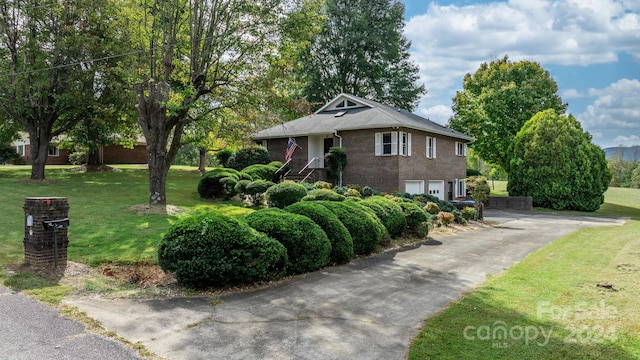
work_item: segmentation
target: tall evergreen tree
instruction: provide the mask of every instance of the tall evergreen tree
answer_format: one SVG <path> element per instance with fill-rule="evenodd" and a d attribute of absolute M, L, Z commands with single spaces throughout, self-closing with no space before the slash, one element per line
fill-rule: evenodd
<path fill-rule="evenodd" d="M 303 58 L 303 75 L 307 83 L 305 92 L 308 100 L 317 105 L 323 104 L 340 93 L 348 93 L 410 110 L 416 108 L 419 97 L 426 92 L 424 85 L 417 85 L 419 67 L 410 61 L 408 50 L 411 44 L 402 34 L 404 26 L 404 4 L 394 0 L 327 0 L 324 9 L 326 20 L 308 52 Z"/>

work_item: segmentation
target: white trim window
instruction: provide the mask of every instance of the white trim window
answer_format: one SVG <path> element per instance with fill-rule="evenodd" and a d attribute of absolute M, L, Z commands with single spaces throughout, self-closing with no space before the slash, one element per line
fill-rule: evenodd
<path fill-rule="evenodd" d="M 459 156 L 466 156 L 466 144 L 461 142 L 457 142 L 455 143 L 455 147 L 456 155 Z"/>
<path fill-rule="evenodd" d="M 457 179 L 455 179 L 455 187 L 454 191 L 455 191 L 454 197 L 458 198 L 459 197 L 466 197 L 466 181 Z"/>
<path fill-rule="evenodd" d="M 398 132 L 385 132 L 383 133 L 375 133 L 375 156 L 390 156 L 398 154 Z"/>
<path fill-rule="evenodd" d="M 411 133 L 404 132 L 400 132 L 399 134 L 400 140 L 400 149 L 399 151 L 400 155 L 405 156 L 411 156 Z"/>
<path fill-rule="evenodd" d="M 428 158 L 432 158 L 432 159 L 436 158 L 436 139 L 435 137 L 427 136 L 426 139 L 426 157 Z"/>
<path fill-rule="evenodd" d="M 20 156 L 25 156 L 25 145 L 23 144 L 19 144 L 21 145 L 16 145 L 16 153 Z"/>
<path fill-rule="evenodd" d="M 56 146 L 49 146 L 48 151 L 48 156 L 56 157 L 59 156 L 59 148 Z"/>

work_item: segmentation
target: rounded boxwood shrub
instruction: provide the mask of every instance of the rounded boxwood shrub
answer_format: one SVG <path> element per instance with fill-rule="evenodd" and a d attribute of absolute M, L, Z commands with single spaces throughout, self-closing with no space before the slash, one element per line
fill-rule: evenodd
<path fill-rule="evenodd" d="M 235 193 L 235 186 L 238 181 L 242 179 L 247 179 L 247 175 L 239 172 L 233 169 L 223 168 L 215 168 L 202 175 L 199 181 L 197 190 L 201 198 L 231 198 Z"/>
<path fill-rule="evenodd" d="M 407 228 L 411 231 L 415 232 L 418 228 L 422 227 L 422 223 L 428 222 L 429 218 L 427 214 L 419 205 L 412 201 L 400 201 L 398 203 L 402 209 L 405 217 L 407 221 Z"/>
<path fill-rule="evenodd" d="M 225 164 L 226 167 L 235 169 L 240 170 L 245 168 L 251 165 L 258 164 L 267 164 L 271 162 L 270 156 L 268 150 L 261 146 L 253 146 L 251 147 L 243 148 L 236 151 L 230 157 Z"/>
<path fill-rule="evenodd" d="M 217 151 L 214 156 L 220 166 L 224 167 L 226 164 L 229 158 L 233 155 L 234 151 L 230 149 L 224 149 Z"/>
<path fill-rule="evenodd" d="M 437 203 L 431 202 L 429 200 L 424 207 L 424 210 L 431 214 L 438 214 L 439 210 L 440 211 L 439 207 Z"/>
<path fill-rule="evenodd" d="M 299 201 L 305 196 L 307 195 L 307 191 L 305 187 L 298 183 L 290 181 L 286 181 L 276 184 L 268 189 L 265 194 L 267 203 L 269 207 L 275 207 L 283 209 L 287 206 Z"/>
<path fill-rule="evenodd" d="M 287 273 L 292 274 L 309 272 L 317 270 L 329 264 L 331 249 L 331 244 L 323 229 L 306 216 L 290 213 L 278 208 L 257 210 L 246 217 L 247 224 L 255 229 L 266 234 L 282 243 L 287 250 L 288 260 Z"/>
<path fill-rule="evenodd" d="M 392 239 L 400 236 L 407 227 L 407 221 L 400 205 L 392 200 L 379 196 L 372 196 L 359 203 L 372 209 L 385 227 Z"/>
<path fill-rule="evenodd" d="M 321 200 L 334 201 L 344 201 L 346 197 L 328 189 L 321 188 L 313 190 L 309 191 L 307 195 L 302 198 L 301 201 L 317 201 Z"/>
<path fill-rule="evenodd" d="M 352 237 L 355 255 L 367 255 L 375 251 L 382 240 L 384 229 L 377 218 L 375 218 L 356 203 L 344 201 L 343 202 L 323 201 L 318 201 L 317 203 L 329 209 L 334 213 L 347 229 Z"/>
<path fill-rule="evenodd" d="M 287 255 L 285 247 L 279 242 L 253 230 L 246 224 L 218 212 L 210 212 L 179 219 L 168 231 L 160 242 L 158 248 L 158 263 L 163 270 L 174 272 L 178 281 L 183 284 L 195 287 L 221 287 L 265 281 L 281 278 L 286 273 Z"/>
<path fill-rule="evenodd" d="M 354 256 L 353 240 L 349 232 L 335 214 L 322 205 L 312 202 L 299 202 L 288 206 L 284 209 L 288 212 L 306 216 L 320 226 L 325 232 L 331 244 L 331 252 L 330 257 L 331 263 L 340 264 L 348 263 Z"/>
<path fill-rule="evenodd" d="M 260 179 L 251 182 L 246 186 L 245 190 L 245 194 L 251 195 L 254 196 L 261 193 L 265 193 L 270 187 L 276 185 L 273 182 Z"/>
<path fill-rule="evenodd" d="M 283 164 L 283 163 L 278 161 L 274 161 L 267 164 L 257 164 L 251 165 L 241 170 L 241 172 L 250 175 L 253 180 L 257 180 L 260 179 L 268 181 L 276 182 L 279 180 L 280 176 L 284 169 L 280 170 Z"/>
<path fill-rule="evenodd" d="M 333 185 L 331 183 L 324 181 L 317 181 L 314 183 L 314 187 L 317 189 L 332 189 Z"/>
<path fill-rule="evenodd" d="M 251 182 L 252 181 L 243 179 L 244 180 L 238 180 L 234 188 L 235 193 L 238 194 L 245 194 L 247 185 L 251 183 Z"/>

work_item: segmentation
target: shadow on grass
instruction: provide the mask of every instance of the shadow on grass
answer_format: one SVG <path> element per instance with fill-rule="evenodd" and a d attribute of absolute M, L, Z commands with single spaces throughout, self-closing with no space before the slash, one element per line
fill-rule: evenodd
<path fill-rule="evenodd" d="M 632 207 L 625 206 L 614 204 L 609 203 L 605 203 L 601 205 L 600 209 L 595 212 L 596 215 L 612 216 L 621 217 L 629 217 L 634 220 L 640 220 L 640 209 Z"/>
<path fill-rule="evenodd" d="M 615 319 L 607 320 L 589 319 L 577 320 L 581 315 L 578 311 L 566 306 L 560 307 L 569 316 L 559 321 L 557 307 L 547 303 L 535 303 L 533 313 L 521 313 L 498 305 L 491 298 L 492 287 L 473 293 L 426 322 L 422 332 L 416 339 L 410 350 L 409 359 L 587 359 L 611 359 L 626 360 L 637 359 L 633 354 L 625 350 L 625 334 L 616 334 Z"/>

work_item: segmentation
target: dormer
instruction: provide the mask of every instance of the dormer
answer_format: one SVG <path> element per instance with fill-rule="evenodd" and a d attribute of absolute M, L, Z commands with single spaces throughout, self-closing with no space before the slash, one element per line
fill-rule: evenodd
<path fill-rule="evenodd" d="M 335 98 L 331 101 L 326 104 L 315 113 L 327 111 L 332 111 L 337 110 L 342 111 L 354 108 L 373 107 L 372 105 L 363 102 L 356 98 L 346 94 L 340 94 Z"/>

